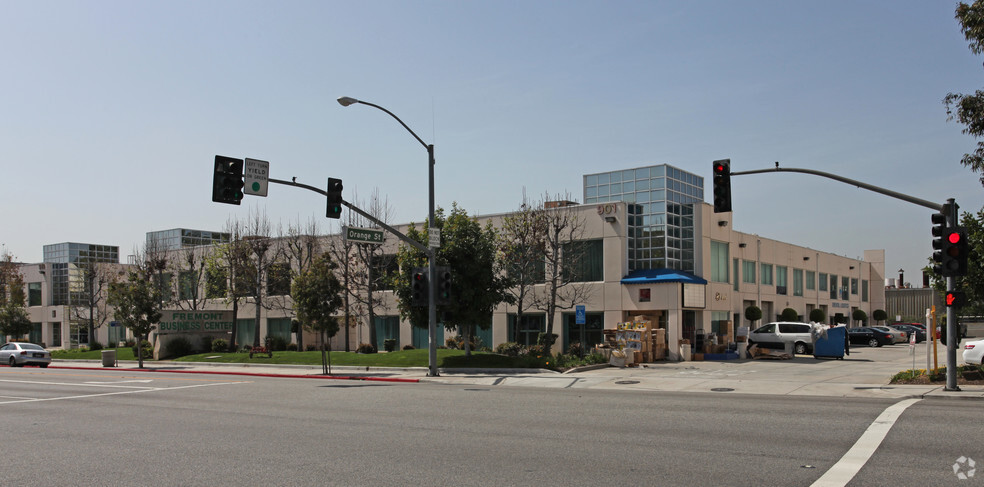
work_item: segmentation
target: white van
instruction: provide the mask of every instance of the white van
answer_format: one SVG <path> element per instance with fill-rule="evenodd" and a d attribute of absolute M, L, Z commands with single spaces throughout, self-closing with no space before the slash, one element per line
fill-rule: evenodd
<path fill-rule="evenodd" d="M 748 338 L 748 346 L 755 344 L 762 348 L 779 349 L 785 349 L 786 342 L 791 344 L 794 354 L 805 354 L 812 353 L 813 345 L 811 334 L 811 325 L 807 323 L 793 322 L 773 322 L 762 326 L 751 332 Z"/>

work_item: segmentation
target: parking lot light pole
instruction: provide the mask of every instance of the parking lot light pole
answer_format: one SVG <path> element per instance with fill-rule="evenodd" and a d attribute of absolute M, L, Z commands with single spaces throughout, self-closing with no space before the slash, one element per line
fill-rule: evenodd
<path fill-rule="evenodd" d="M 429 274 L 428 279 L 428 300 L 429 368 L 428 375 L 434 377 L 439 375 L 437 367 L 436 320 L 436 307 L 435 303 L 436 287 L 436 249 L 430 246 L 427 253 Z M 434 155 L 434 145 L 425 143 L 418 135 L 397 116 L 385 108 L 378 105 L 349 97 L 341 97 L 337 99 L 339 104 L 345 107 L 355 104 L 360 104 L 373 107 L 386 113 L 396 120 L 427 150 L 428 158 L 429 204 L 428 211 L 428 234 L 435 226 Z"/>

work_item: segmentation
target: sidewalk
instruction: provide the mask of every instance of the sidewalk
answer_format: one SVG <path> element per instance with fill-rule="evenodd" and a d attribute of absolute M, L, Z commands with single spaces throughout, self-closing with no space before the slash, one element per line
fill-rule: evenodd
<path fill-rule="evenodd" d="M 418 382 L 489 387 L 533 387 L 651 392 L 673 392 L 775 395 L 806 395 L 830 397 L 896 398 L 984 399 L 984 386 L 973 385 L 961 386 L 961 391 L 945 391 L 943 385 L 894 385 L 888 383 L 892 375 L 904 369 L 894 362 L 880 363 L 862 359 L 830 360 L 817 360 L 811 357 L 799 356 L 791 360 L 774 361 L 756 360 L 737 360 L 717 362 L 662 362 L 627 368 L 605 367 L 588 367 L 563 373 L 539 369 L 440 369 L 438 377 L 429 377 L 427 368 L 390 368 L 333 366 L 331 376 L 323 376 L 321 366 L 291 365 L 199 363 L 193 362 L 145 362 L 145 369 L 137 369 L 137 361 L 121 361 L 118 368 L 104 368 L 99 360 L 54 360 L 51 368 L 125 370 L 140 373 L 194 373 L 331 380 L 355 380 L 393 382 Z"/>

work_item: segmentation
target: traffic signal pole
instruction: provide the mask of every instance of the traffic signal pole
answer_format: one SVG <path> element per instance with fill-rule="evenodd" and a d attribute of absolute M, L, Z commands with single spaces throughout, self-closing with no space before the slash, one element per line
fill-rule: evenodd
<path fill-rule="evenodd" d="M 824 177 L 845 183 L 931 209 L 945 214 L 948 228 L 955 228 L 958 224 L 957 206 L 953 198 L 948 199 L 946 205 L 939 204 L 905 194 L 830 173 L 810 169 L 794 168 L 779 168 L 779 162 L 775 162 L 775 168 L 757 170 L 730 172 L 732 176 L 779 172 L 795 172 L 815 175 Z M 947 331 L 946 384 L 944 391 L 961 391 L 956 382 L 956 354 L 958 326 L 956 322 L 956 306 L 947 306 Z M 947 293 L 955 291 L 956 281 L 954 276 L 949 274 L 946 278 Z"/>

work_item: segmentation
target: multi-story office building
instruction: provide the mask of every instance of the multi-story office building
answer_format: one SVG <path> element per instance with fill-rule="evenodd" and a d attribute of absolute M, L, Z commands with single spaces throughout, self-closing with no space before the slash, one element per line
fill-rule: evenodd
<path fill-rule="evenodd" d="M 174 250 L 198 246 L 220 244 L 229 242 L 231 237 L 229 233 L 211 231 L 195 230 L 180 228 L 149 232 L 146 235 L 146 244 L 148 249 L 163 250 Z"/>
<path fill-rule="evenodd" d="M 700 329 L 712 334 L 732 329 L 721 325 L 729 321 L 737 331 L 776 319 L 787 307 L 806 320 L 814 309 L 824 310 L 828 322 L 854 323 L 854 310 L 863 310 L 867 315 L 886 306 L 884 287 L 884 250 L 864 250 L 864 259 L 855 259 L 738 231 L 732 228 L 731 213 L 714 214 L 712 206 L 702 202 L 702 178 L 666 165 L 585 175 L 585 199 L 591 203 L 549 205 L 550 212 L 568 212 L 579 221 L 584 231 L 577 238 L 577 247 L 585 252 L 585 270 L 572 285 L 582 289 L 579 305 L 585 306 L 585 324 L 578 324 L 573 307 L 555 311 L 556 352 L 576 342 L 590 349 L 602 341 L 602 331 L 638 315 L 649 316 L 665 329 L 670 358 L 675 358 L 681 339 L 692 339 Z M 393 290 L 381 289 L 374 295 L 378 302 L 371 325 L 366 317 L 355 318 L 348 349 L 369 340 L 369 325 L 376 328 L 376 346 L 381 348 L 385 339 L 396 339 L 399 346 L 427 347 L 427 332 L 401 320 Z M 265 298 L 282 304 L 258 309 L 251 298 L 239 302 L 237 342 L 246 344 L 258 329 L 260 336 L 290 337 L 290 320 L 294 317 L 288 294 L 289 286 L 268 283 L 264 287 Z M 539 309 L 528 310 L 519 324 L 515 307 L 504 303 L 494 310 L 489 328 L 477 334 L 488 347 L 504 342 L 534 343 L 539 334 L 546 331 L 547 315 Z M 48 345 L 60 346 L 52 334 L 62 318 L 32 297 L 31 314 Z M 382 246 L 384 260 L 397 254 L 399 240 L 388 236 Z M 753 304 L 762 310 L 763 320 L 754 324 L 745 319 L 744 310 Z M 36 270 L 25 272 L 25 281 L 33 294 L 43 277 Z M 204 309 L 231 309 L 224 299 L 205 299 Z M 506 214 L 482 216 L 478 223 L 500 226 Z M 332 341 L 333 350 L 346 350 L 341 331 Z M 96 331 L 101 341 L 110 338 L 105 328 Z M 444 344 L 443 327 L 438 327 L 438 344 Z M 544 293 L 547 289 L 541 284 L 534 286 L 534 292 Z M 394 225 L 405 234 L 408 225 Z M 305 344 L 316 343 L 313 337 L 304 339 Z M 188 293 L 174 292 L 180 298 Z"/>

